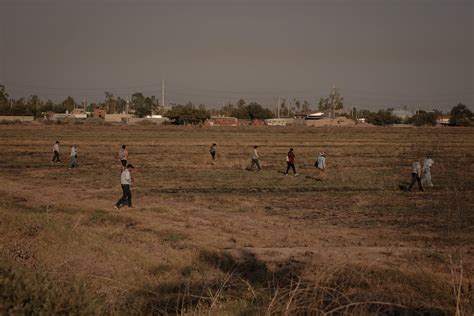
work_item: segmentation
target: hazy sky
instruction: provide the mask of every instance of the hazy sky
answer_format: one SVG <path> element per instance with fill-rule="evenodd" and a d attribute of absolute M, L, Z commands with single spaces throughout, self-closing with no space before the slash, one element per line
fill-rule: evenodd
<path fill-rule="evenodd" d="M 14 98 L 34 93 L 59 101 L 71 94 L 79 102 L 83 96 L 89 101 L 103 100 L 105 90 L 124 97 L 136 91 L 160 96 L 162 77 L 166 80 L 166 102 L 185 102 L 204 103 L 215 106 L 242 98 L 258 101 L 269 106 L 275 104 L 277 97 L 305 99 L 315 104 L 319 98 L 328 94 L 334 82 L 341 90 L 347 107 L 355 105 L 360 108 L 400 107 L 405 104 L 414 109 L 418 104 L 427 109 L 435 107 L 447 110 L 461 101 L 474 107 L 474 0 L 274 0 L 177 0 L 171 1 L 117 0 L 113 1 L 69 0 L 0 0 L 1 37 L 0 44 L 0 81 Z"/>

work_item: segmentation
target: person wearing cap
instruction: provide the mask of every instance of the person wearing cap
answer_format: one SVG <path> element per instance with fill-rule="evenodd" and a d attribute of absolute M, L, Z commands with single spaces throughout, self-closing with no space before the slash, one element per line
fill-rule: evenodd
<path fill-rule="evenodd" d="M 319 170 L 319 180 L 321 181 L 325 178 L 326 170 L 326 153 L 321 151 L 317 159 L 316 166 Z"/>
<path fill-rule="evenodd" d="M 433 187 L 432 181 L 431 178 L 431 168 L 434 163 L 435 162 L 431 159 L 431 155 L 429 153 L 423 163 L 423 176 L 421 180 L 423 186 L 426 186 Z"/>
<path fill-rule="evenodd" d="M 77 149 L 76 145 L 72 145 L 70 154 L 70 158 L 69 169 L 73 168 L 77 168 Z"/>
<path fill-rule="evenodd" d="M 53 157 L 51 163 L 57 162 L 58 163 L 60 162 L 59 153 L 59 141 L 56 141 L 54 145 L 53 146 Z"/>
<path fill-rule="evenodd" d="M 126 145 L 122 145 L 122 146 L 119 152 L 119 158 L 123 167 L 126 167 L 128 163 L 128 150 L 126 149 Z"/>
<path fill-rule="evenodd" d="M 132 199 L 131 188 L 132 182 L 131 169 L 134 169 L 133 165 L 129 164 L 122 169 L 121 176 L 121 185 L 123 193 L 122 197 L 118 200 L 114 207 L 118 209 L 127 204 L 128 207 L 132 207 Z"/>
<path fill-rule="evenodd" d="M 252 171 L 255 164 L 255 167 L 256 165 L 258 171 L 261 171 L 261 168 L 259 162 L 259 155 L 257 151 L 258 146 L 255 145 L 252 152 L 251 159 L 251 164 L 249 170 Z"/>
<path fill-rule="evenodd" d="M 290 148 L 289 152 L 288 152 L 286 157 L 287 167 L 285 174 L 285 176 L 287 176 L 290 169 L 291 168 L 293 170 L 294 176 L 298 176 L 298 174 L 296 172 L 295 163 L 294 165 L 295 155 L 293 151 L 293 148 Z"/>
<path fill-rule="evenodd" d="M 412 188 L 416 181 L 418 184 L 419 189 L 422 193 L 424 191 L 423 188 L 421 181 L 422 174 L 422 170 L 421 165 L 419 161 L 415 161 L 412 165 L 412 179 L 411 183 L 407 189 L 408 192 L 410 192 Z"/>
<path fill-rule="evenodd" d="M 217 147 L 216 143 L 213 143 L 211 146 L 209 151 L 213 161 L 215 161 L 216 151 L 217 153 Z"/>

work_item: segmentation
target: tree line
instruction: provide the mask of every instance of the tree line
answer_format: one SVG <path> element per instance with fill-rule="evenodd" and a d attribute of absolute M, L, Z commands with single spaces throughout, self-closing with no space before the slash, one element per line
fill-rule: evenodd
<path fill-rule="evenodd" d="M 160 114 L 171 119 L 175 124 L 194 124 L 202 122 L 214 115 L 230 116 L 245 120 L 263 120 L 273 118 L 279 115 L 283 117 L 292 117 L 299 112 L 308 114 L 313 110 L 310 103 L 306 100 L 302 101 L 295 99 L 289 102 L 283 98 L 279 103 L 279 107 L 273 111 L 256 102 L 247 103 L 244 99 L 240 99 L 236 104 L 229 103 L 218 109 L 209 109 L 203 104 L 196 106 L 190 102 L 184 105 L 176 104 L 169 109 L 165 109 L 160 103 L 158 98 L 154 96 L 146 96 L 139 92 L 133 93 L 128 101 L 109 92 L 105 92 L 104 102 L 85 104 L 78 104 L 73 97 L 69 96 L 59 103 L 43 99 L 36 95 L 31 95 L 27 98 L 11 99 L 4 86 L 0 84 L 0 115 L 32 115 L 38 118 L 49 113 L 60 113 L 71 112 L 78 107 L 90 112 L 99 109 L 103 110 L 107 113 L 132 113 L 139 117 L 144 117 L 154 114 Z M 357 111 L 353 110 L 351 115 L 343 114 L 343 99 L 335 88 L 327 98 L 320 98 L 318 105 L 318 110 L 327 113 L 335 111 L 350 118 L 358 117 L 365 118 L 368 123 L 381 126 L 405 123 L 418 126 L 427 125 L 436 125 L 436 121 L 443 113 L 436 110 L 430 112 L 424 111 L 418 111 L 412 116 L 404 120 L 393 114 L 393 109 L 380 110 L 375 112 L 367 110 Z M 449 113 L 450 125 L 457 126 L 474 126 L 474 115 L 465 104 L 459 103 Z"/>

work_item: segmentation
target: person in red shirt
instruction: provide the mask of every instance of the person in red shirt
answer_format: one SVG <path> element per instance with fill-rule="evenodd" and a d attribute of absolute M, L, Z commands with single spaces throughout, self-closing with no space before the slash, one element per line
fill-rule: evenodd
<path fill-rule="evenodd" d="M 294 162 L 295 158 L 295 155 L 293 151 L 293 147 L 292 149 L 291 147 L 288 153 L 286 158 L 287 164 L 287 168 L 285 174 L 287 176 L 290 169 L 290 168 L 292 169 L 295 176 L 297 176 L 296 170 Z"/>

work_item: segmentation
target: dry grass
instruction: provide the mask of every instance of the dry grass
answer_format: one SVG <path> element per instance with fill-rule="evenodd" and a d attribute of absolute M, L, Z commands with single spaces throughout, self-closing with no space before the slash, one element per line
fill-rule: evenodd
<path fill-rule="evenodd" d="M 0 252 L 2 260 L 2 294 L 11 298 L 8 304 L 0 304 L 0 313 L 48 313 L 145 314 L 330 314 L 444 314 L 471 315 L 474 310 L 472 283 L 474 262 L 474 173 L 474 129 L 318 128 L 219 128 L 136 126 L 82 126 L 78 125 L 0 126 L 0 175 L 2 179 L 0 211 Z M 121 143 L 128 144 L 131 162 L 135 165 L 134 208 L 117 211 L 111 207 L 121 193 L 118 181 L 120 169 L 116 156 Z M 422 157 L 427 151 L 434 155 L 433 180 L 435 187 L 423 193 L 402 193 L 397 185 L 409 181 L 411 161 Z M 76 143 L 79 150 L 79 169 L 68 171 L 64 164 L 49 165 L 51 147 L 56 139 L 60 139 L 63 163 L 69 144 Z M 326 181 L 318 181 L 313 165 L 315 157 L 320 150 L 328 152 L 328 174 Z M 254 144 L 259 145 L 264 171 L 257 173 L 244 171 Z M 286 177 L 281 174 L 285 167 L 285 155 L 289 147 L 295 148 L 298 177 Z M 218 144 L 218 159 L 214 165 L 207 150 L 213 142 Z M 46 295 L 53 304 L 45 305 L 35 298 Z"/>

